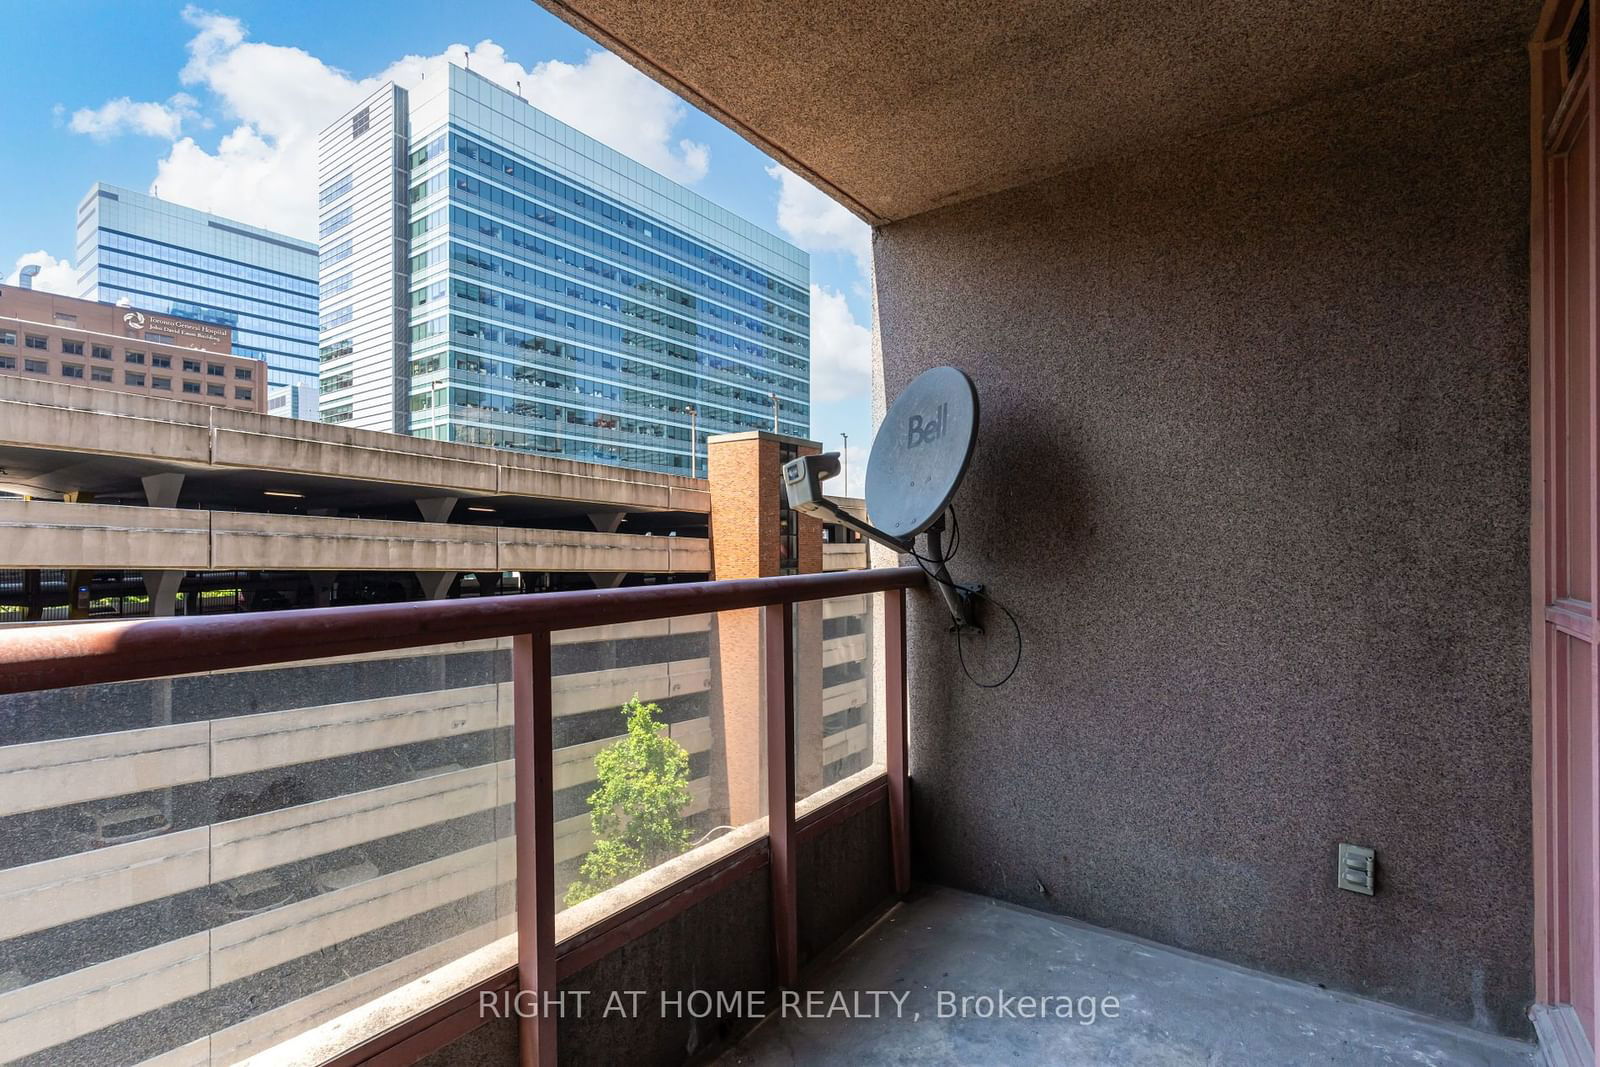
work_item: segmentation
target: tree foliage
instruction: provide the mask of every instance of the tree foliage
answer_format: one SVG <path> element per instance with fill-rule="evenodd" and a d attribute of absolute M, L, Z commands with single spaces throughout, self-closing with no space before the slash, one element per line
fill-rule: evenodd
<path fill-rule="evenodd" d="M 656 717 L 662 712 L 658 704 L 641 702 L 636 694 L 620 711 L 627 721 L 627 734 L 595 757 L 599 787 L 588 797 L 594 841 L 565 897 L 570 907 L 684 852 L 691 835 L 683 813 L 692 799 L 688 787 L 689 753 L 666 733 L 665 727 Z"/>

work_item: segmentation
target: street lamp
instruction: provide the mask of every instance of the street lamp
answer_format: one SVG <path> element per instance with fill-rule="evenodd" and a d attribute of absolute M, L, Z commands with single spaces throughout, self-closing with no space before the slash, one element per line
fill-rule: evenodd
<path fill-rule="evenodd" d="M 775 392 L 769 394 L 772 409 L 773 423 L 773 433 L 779 433 L 779 408 L 778 399 Z"/>
<path fill-rule="evenodd" d="M 845 493 L 849 494 L 848 461 L 848 433 L 842 433 L 843 443 L 842 455 L 843 467 L 842 471 L 844 488 Z"/>

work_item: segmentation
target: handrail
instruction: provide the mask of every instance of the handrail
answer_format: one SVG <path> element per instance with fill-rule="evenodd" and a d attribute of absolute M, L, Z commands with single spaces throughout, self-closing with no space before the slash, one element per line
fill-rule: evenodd
<path fill-rule="evenodd" d="M 220 616 L 136 620 L 92 626 L 54 624 L 0 632 L 0 694 L 56 689 L 500 637 L 757 607 L 917 587 L 927 580 L 920 568 L 906 567 L 597 590 L 570 591 L 444 601 L 355 606 Z"/>

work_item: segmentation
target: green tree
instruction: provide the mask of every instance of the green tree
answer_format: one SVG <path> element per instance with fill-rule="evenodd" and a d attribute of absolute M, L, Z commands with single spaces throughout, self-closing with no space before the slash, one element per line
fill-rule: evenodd
<path fill-rule="evenodd" d="M 620 711 L 627 721 L 627 735 L 603 750 L 595 757 L 599 787 L 588 798 L 594 843 L 583 861 L 578 878 L 567 889 L 566 904 L 573 905 L 684 852 L 691 837 L 683 813 L 692 799 L 688 789 L 688 752 L 665 732 L 665 726 L 655 717 L 662 712 L 658 704 L 641 702 L 636 694 Z"/>

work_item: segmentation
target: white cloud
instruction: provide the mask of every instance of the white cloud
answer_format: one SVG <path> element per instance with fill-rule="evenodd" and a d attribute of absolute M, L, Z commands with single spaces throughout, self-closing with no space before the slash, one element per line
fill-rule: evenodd
<path fill-rule="evenodd" d="M 855 320 L 844 295 L 813 284 L 810 288 L 811 396 L 813 403 L 829 404 L 866 395 L 870 387 L 871 349 L 871 331 Z"/>
<path fill-rule="evenodd" d="M 710 152 L 706 145 L 674 136 L 674 130 L 689 112 L 678 98 L 609 52 L 592 52 L 579 66 L 553 60 L 538 64 L 523 82 L 524 95 L 533 105 L 675 180 L 692 183 L 704 177 L 709 170 Z"/>
<path fill-rule="evenodd" d="M 82 108 L 74 111 L 67 125 L 71 131 L 102 140 L 124 133 L 135 133 L 174 141 L 181 132 L 184 122 L 198 118 L 197 101 L 186 93 L 177 93 L 165 103 L 134 101 L 125 96 L 113 99 L 94 109 Z"/>
<path fill-rule="evenodd" d="M 842 472 L 846 485 L 843 491 L 846 496 L 860 498 L 864 496 L 864 482 L 869 453 L 869 446 L 852 443 L 847 448 L 841 450 L 844 454 L 844 468 Z"/>
<path fill-rule="evenodd" d="M 64 259 L 58 260 L 42 249 L 18 257 L 11 271 L 4 279 L 4 285 L 19 285 L 21 271 L 25 266 L 36 265 L 42 269 L 33 281 L 33 289 L 64 295 L 76 295 L 76 272 L 72 264 Z"/>
<path fill-rule="evenodd" d="M 197 31 L 188 46 L 189 58 L 179 75 L 184 85 L 207 96 L 207 104 L 235 125 L 212 150 L 183 136 L 159 162 L 153 188 L 165 199 L 308 238 L 317 233 L 316 138 L 320 129 L 387 80 L 411 88 L 427 77 L 443 77 L 447 62 L 465 66 L 522 95 L 558 118 L 675 179 L 690 182 L 703 178 L 709 166 L 709 148 L 674 133 L 689 111 L 677 98 L 609 53 L 595 52 L 577 65 L 552 60 L 527 69 L 508 57 L 503 47 L 487 39 L 470 48 L 458 43 L 433 56 L 405 56 L 373 76 L 356 79 L 300 48 L 251 41 L 240 19 L 190 6 L 183 16 Z M 108 132 L 132 127 L 125 121 Z M 171 127 L 177 138 L 182 119 Z M 121 104 L 111 100 L 99 112 Z"/>
<path fill-rule="evenodd" d="M 812 253 L 844 252 L 853 256 L 863 274 L 870 275 L 872 267 L 870 227 L 846 209 L 782 165 L 775 164 L 767 169 L 767 174 L 779 183 L 777 222 L 784 234 L 798 246 Z"/>

